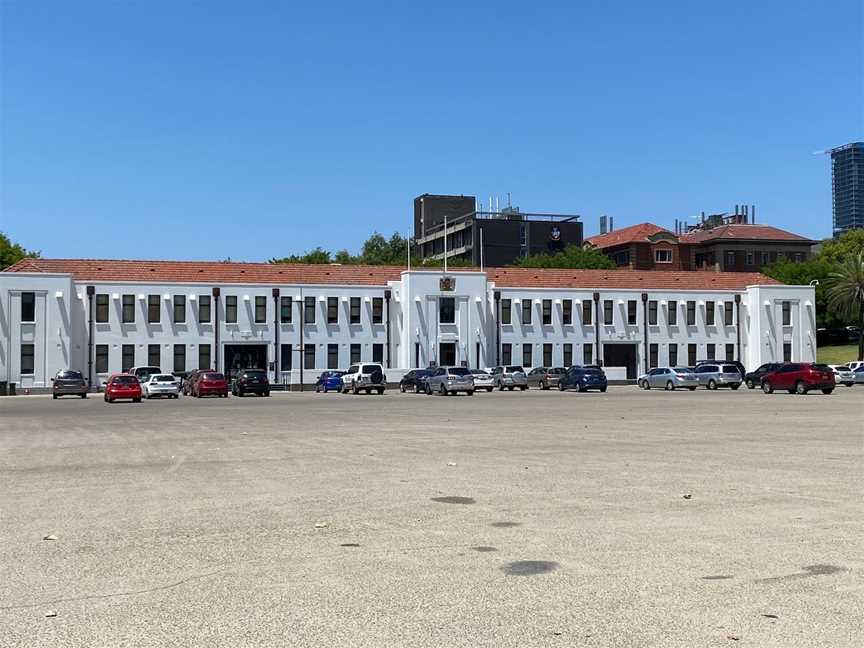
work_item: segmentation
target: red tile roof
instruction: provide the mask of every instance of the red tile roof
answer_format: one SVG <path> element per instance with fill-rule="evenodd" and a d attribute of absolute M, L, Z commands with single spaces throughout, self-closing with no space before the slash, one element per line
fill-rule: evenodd
<path fill-rule="evenodd" d="M 388 281 L 399 281 L 404 266 L 315 265 L 223 262 L 54 259 L 25 259 L 9 268 L 5 272 L 71 273 L 76 281 L 179 283 L 194 283 L 303 284 L 319 284 L 385 286 Z M 759 273 L 691 271 L 586 270 L 514 268 L 487 268 L 486 273 L 490 281 L 503 288 L 651 289 L 688 290 L 740 290 L 749 285 L 780 283 Z M 453 273 L 476 270 L 476 268 L 452 268 Z"/>
<path fill-rule="evenodd" d="M 717 240 L 764 241 L 773 241 L 811 243 L 811 240 L 793 233 L 769 225 L 739 224 L 732 224 L 728 225 L 722 225 L 709 230 L 695 230 L 680 236 L 680 241 L 686 243 L 700 243 Z"/>
<path fill-rule="evenodd" d="M 659 233 L 666 233 L 675 238 L 675 233 L 651 223 L 646 222 L 606 233 L 587 238 L 585 242 L 597 248 L 607 248 L 634 242 L 647 242 L 649 237 Z"/>

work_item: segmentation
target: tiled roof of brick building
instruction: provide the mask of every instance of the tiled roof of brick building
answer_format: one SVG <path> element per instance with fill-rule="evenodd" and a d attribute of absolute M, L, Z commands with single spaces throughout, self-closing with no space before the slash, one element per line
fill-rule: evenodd
<path fill-rule="evenodd" d="M 235 283 L 288 285 L 292 284 L 353 285 L 384 286 L 389 281 L 397 281 L 406 268 L 397 266 L 318 265 L 191 261 L 92 260 L 78 259 L 25 259 L 8 268 L 5 272 L 69 273 L 78 281 L 113 282 L 230 284 Z M 501 288 L 544 288 L 692 290 L 739 290 L 749 285 L 780 283 L 760 273 L 692 271 L 587 270 L 515 268 L 486 268 L 487 277 Z M 477 268 L 451 268 L 450 273 L 477 271 Z"/>
<path fill-rule="evenodd" d="M 708 230 L 694 230 L 679 237 L 680 242 L 691 243 L 700 243 L 718 240 L 765 241 L 799 242 L 804 243 L 813 243 L 811 240 L 793 233 L 768 225 L 740 224 L 731 224 L 719 226 Z"/>
<path fill-rule="evenodd" d="M 648 242 L 648 238 L 659 233 L 666 233 L 675 238 L 675 233 L 651 223 L 646 222 L 587 238 L 585 242 L 597 248 L 607 248 L 634 242 Z"/>

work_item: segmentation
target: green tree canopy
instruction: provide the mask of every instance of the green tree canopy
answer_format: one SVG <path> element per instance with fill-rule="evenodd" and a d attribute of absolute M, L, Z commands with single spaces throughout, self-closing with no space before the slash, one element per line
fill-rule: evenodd
<path fill-rule="evenodd" d="M 834 264 L 841 264 L 847 259 L 855 257 L 864 250 L 864 229 L 853 229 L 842 234 L 835 239 L 828 239 L 822 243 L 818 256 L 822 259 Z"/>
<path fill-rule="evenodd" d="M 857 323 L 860 328 L 864 331 L 864 249 L 853 256 L 846 257 L 829 275 L 826 281 L 828 305 L 831 310 Z M 858 360 L 864 360 L 864 335 L 860 335 L 858 343 Z"/>
<path fill-rule="evenodd" d="M 12 242 L 5 233 L 0 232 L 0 269 L 4 269 L 10 266 L 24 258 L 38 258 L 41 254 L 37 251 L 33 251 L 27 250 L 19 244 Z"/>
<path fill-rule="evenodd" d="M 303 264 L 328 264 L 333 262 L 330 252 L 320 247 L 316 247 L 302 255 L 291 255 L 287 257 L 270 259 L 269 262 L 274 264 L 281 263 L 292 264 L 290 263 Z"/>
<path fill-rule="evenodd" d="M 570 245 L 560 252 L 553 254 L 545 254 L 531 255 L 517 261 L 512 265 L 521 267 L 536 268 L 598 269 L 616 269 L 616 265 L 611 259 L 598 250 L 580 247 L 576 245 Z"/>

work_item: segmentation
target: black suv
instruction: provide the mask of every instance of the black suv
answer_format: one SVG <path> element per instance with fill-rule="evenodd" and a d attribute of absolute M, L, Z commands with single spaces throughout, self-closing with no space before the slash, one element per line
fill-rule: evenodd
<path fill-rule="evenodd" d="M 248 393 L 255 393 L 261 396 L 269 397 L 270 393 L 270 383 L 266 371 L 258 369 L 245 369 L 237 372 L 232 382 L 232 386 L 231 390 L 233 395 L 241 397 Z"/>
<path fill-rule="evenodd" d="M 410 390 L 416 393 L 421 393 L 425 392 L 427 378 L 431 374 L 433 370 L 425 369 L 415 369 L 410 371 L 404 375 L 399 384 L 400 391 L 403 393 Z"/>
<path fill-rule="evenodd" d="M 744 376 L 744 382 L 749 389 L 753 389 L 759 387 L 764 376 L 769 373 L 775 371 L 783 366 L 782 363 L 768 363 L 762 365 L 752 372 L 746 373 Z"/>

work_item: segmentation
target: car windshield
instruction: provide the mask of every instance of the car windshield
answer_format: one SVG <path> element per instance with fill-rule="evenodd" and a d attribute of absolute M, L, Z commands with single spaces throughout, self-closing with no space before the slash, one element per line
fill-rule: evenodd
<path fill-rule="evenodd" d="M 844 365 L 839 365 L 834 368 L 838 371 L 846 372 L 851 371 L 851 367 Z"/>
<path fill-rule="evenodd" d="M 118 376 L 113 379 L 114 384 L 120 384 L 124 385 L 133 384 L 137 384 L 137 379 L 133 376 Z"/>
<path fill-rule="evenodd" d="M 724 373 L 738 373 L 738 369 L 737 366 L 733 365 L 724 365 L 722 369 Z"/>
<path fill-rule="evenodd" d="M 216 373 L 210 372 L 212 373 L 207 373 L 202 376 L 203 380 L 219 381 L 224 380 L 224 375 L 220 373 Z"/>
<path fill-rule="evenodd" d="M 472 375 L 483 376 L 487 376 L 491 375 L 487 372 L 482 370 L 473 370 L 470 372 Z"/>
<path fill-rule="evenodd" d="M 602 371 L 598 369 L 594 368 L 585 368 L 587 369 L 583 369 L 584 373 L 594 375 L 598 375 L 602 374 Z"/>
<path fill-rule="evenodd" d="M 472 373 L 468 369 L 461 367 L 452 367 L 447 370 L 450 375 L 454 375 L 461 376 L 469 375 Z"/>
<path fill-rule="evenodd" d="M 510 373 L 514 373 L 519 372 L 524 373 L 524 368 L 520 366 L 507 366 L 506 368 L 506 372 Z"/>
<path fill-rule="evenodd" d="M 159 382 L 175 382 L 175 379 L 173 375 L 166 375 L 162 374 L 160 375 L 156 375 L 151 378 L 152 381 Z"/>
<path fill-rule="evenodd" d="M 247 378 L 263 378 L 267 375 L 262 371 L 247 371 L 243 372 L 243 376 Z"/>
<path fill-rule="evenodd" d="M 692 373 L 692 370 L 688 367 L 676 367 L 672 370 L 676 373 Z"/>
<path fill-rule="evenodd" d="M 827 365 L 823 364 L 812 364 L 812 369 L 816 371 L 821 371 L 828 372 L 832 371 Z"/>
<path fill-rule="evenodd" d="M 82 374 L 77 371 L 62 371 L 57 374 L 58 379 L 71 379 L 82 380 L 83 378 Z"/>

